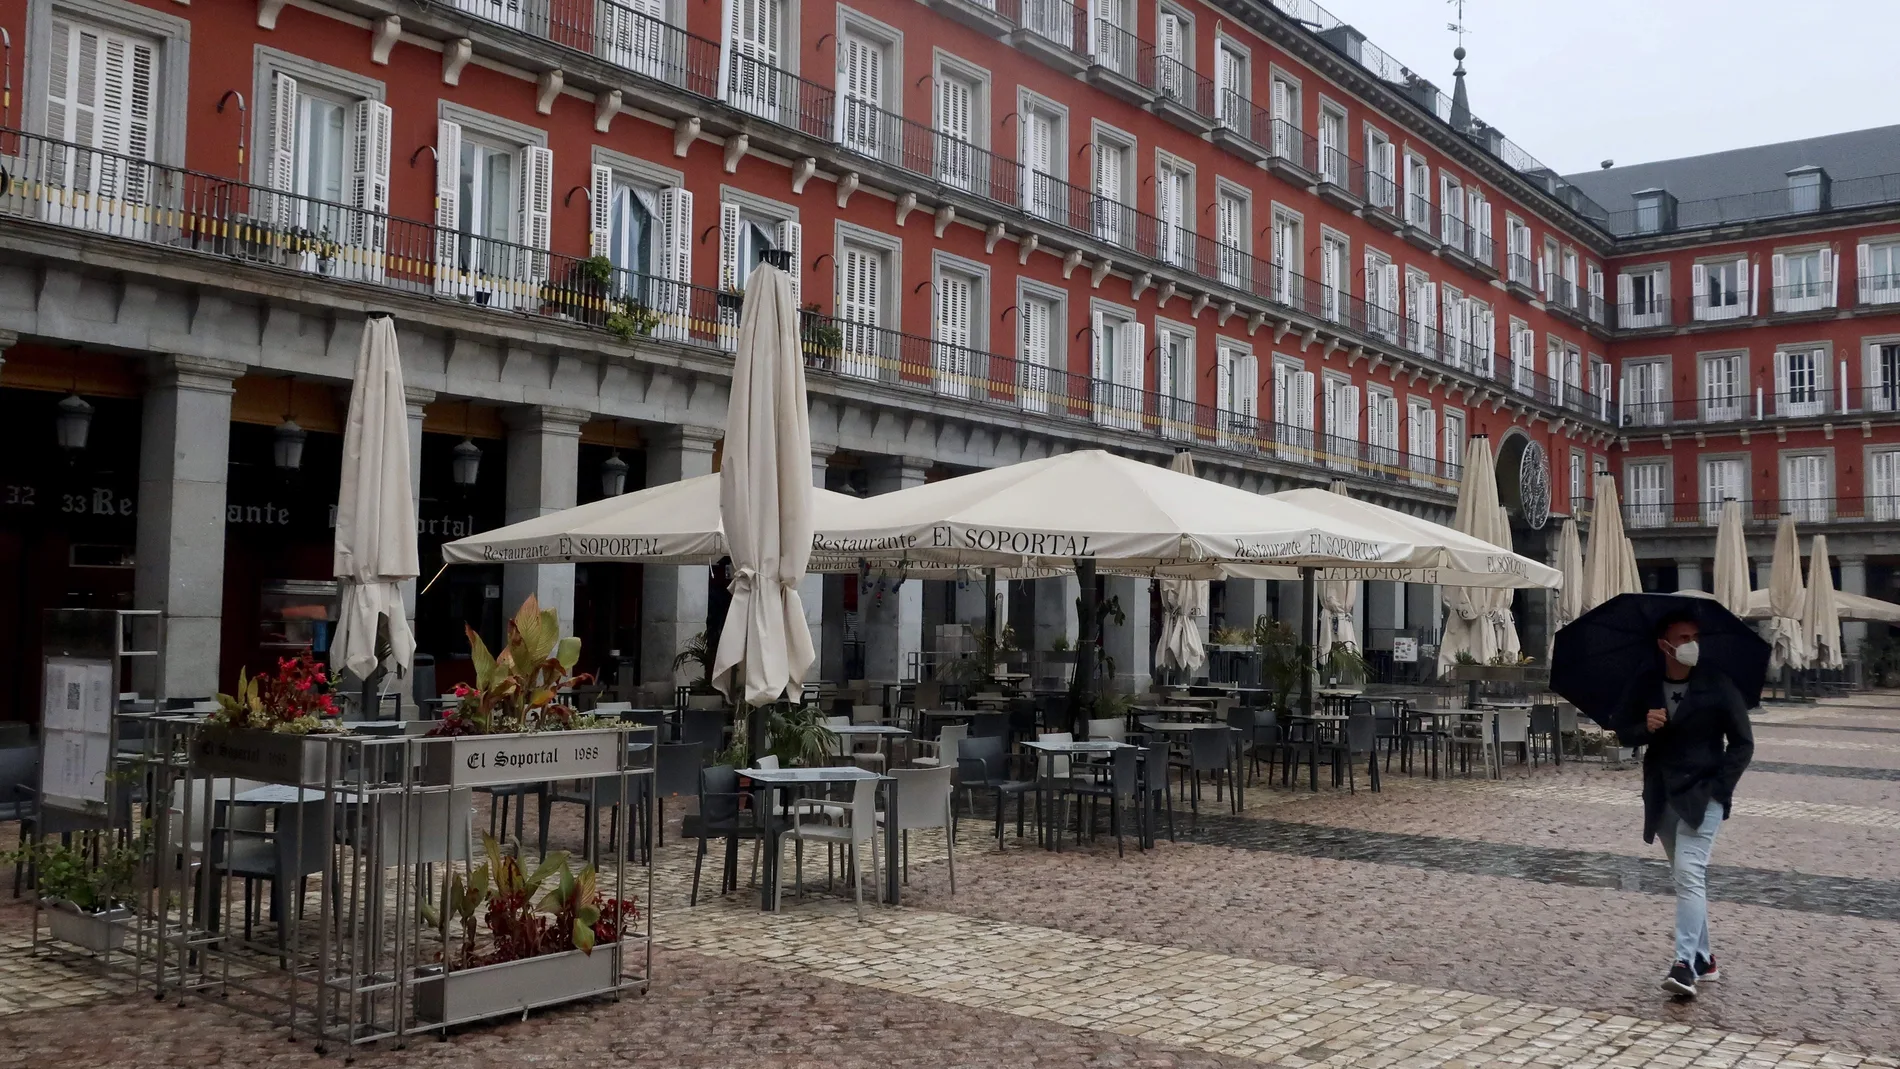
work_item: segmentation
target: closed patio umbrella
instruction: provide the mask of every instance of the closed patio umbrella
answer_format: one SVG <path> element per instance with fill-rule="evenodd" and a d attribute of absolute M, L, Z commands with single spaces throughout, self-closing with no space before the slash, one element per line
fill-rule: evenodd
<path fill-rule="evenodd" d="M 1805 593 L 1802 582 L 1797 533 L 1793 515 L 1783 513 L 1778 529 L 1771 564 L 1769 591 L 1769 615 L 1766 636 L 1771 648 L 1770 671 L 1786 667 L 1798 670 L 1808 666 L 1810 654 L 1801 623 L 1805 606 Z"/>
<path fill-rule="evenodd" d="M 1178 579 L 1161 579 L 1158 586 L 1163 615 L 1155 656 L 1157 664 L 1163 669 L 1178 672 L 1190 679 L 1207 660 L 1199 621 L 1206 616 L 1209 597 L 1209 583 L 1204 580 Z M 1174 471 L 1193 476 L 1195 472 L 1192 454 L 1185 450 L 1175 454 L 1169 466 Z"/>
<path fill-rule="evenodd" d="M 1811 559 L 1804 614 L 1802 620 L 1802 633 L 1810 651 L 1810 666 L 1835 670 L 1843 668 L 1843 654 L 1839 612 L 1836 603 L 1837 594 L 1833 586 L 1826 535 L 1816 535 L 1812 537 Z"/>
<path fill-rule="evenodd" d="M 732 571 L 732 602 L 720 637 L 712 674 L 713 685 L 731 701 L 754 706 L 772 702 L 789 693 L 795 697 L 816 654 L 798 590 L 812 549 L 813 536 L 810 427 L 797 309 L 786 273 L 764 264 L 751 274 L 741 314 L 732 380 L 721 475 L 721 514 Z"/>
<path fill-rule="evenodd" d="M 1715 550 L 1713 583 L 1715 597 L 1731 612 L 1739 616 L 1747 615 L 1750 584 L 1741 506 L 1739 500 L 1724 500 L 1719 519 Z"/>
<path fill-rule="evenodd" d="M 1585 558 L 1583 608 L 1584 613 L 1620 594 L 1641 592 L 1640 577 L 1635 567 L 1633 551 L 1624 529 L 1614 479 L 1606 473 L 1596 475 L 1595 507 L 1592 532 Z"/>
<path fill-rule="evenodd" d="M 1499 634 L 1495 618 L 1499 597 L 1491 590 L 1472 587 L 1450 587 L 1445 594 L 1446 611 L 1437 664 L 1441 674 L 1449 671 L 1463 652 L 1480 664 L 1488 663 L 1499 651 Z M 1500 537 L 1501 514 L 1493 460 L 1488 438 L 1477 434 L 1467 442 L 1453 526 L 1462 533 L 1502 549 Z"/>
<path fill-rule="evenodd" d="M 1359 581 L 1347 579 L 1320 580 L 1318 587 L 1320 602 L 1325 614 L 1322 620 L 1321 634 L 1327 646 L 1343 643 L 1359 648 L 1356 618 Z M 1329 492 L 1342 497 L 1350 497 L 1343 480 L 1333 480 Z"/>
<path fill-rule="evenodd" d="M 1553 633 L 1582 615 L 1582 593 L 1584 568 L 1582 547 L 1576 522 L 1573 516 L 1564 520 L 1559 531 L 1557 555 L 1557 566 L 1564 579 L 1557 599 Z"/>
<path fill-rule="evenodd" d="M 417 522 L 411 477 L 409 423 L 403 378 L 393 318 L 376 314 L 365 322 L 345 423 L 332 569 L 339 583 L 339 617 L 330 652 L 330 662 L 367 681 L 374 677 L 379 667 L 391 669 L 397 677 L 406 676 L 413 660 L 415 642 L 405 615 L 399 584 L 418 575 Z"/>
<path fill-rule="evenodd" d="M 1513 610 L 1514 597 L 1508 590 L 1493 590 L 1487 592 L 1490 598 L 1490 609 L 1486 617 L 1495 628 L 1497 651 L 1513 662 L 1522 659 L 1522 649 Z M 1507 510 L 1501 506 L 1498 510 L 1499 547 L 1509 550 L 1513 545 Z"/>

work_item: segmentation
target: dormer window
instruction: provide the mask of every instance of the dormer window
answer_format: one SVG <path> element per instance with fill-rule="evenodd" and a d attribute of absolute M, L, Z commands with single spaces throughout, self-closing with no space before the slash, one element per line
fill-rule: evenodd
<path fill-rule="evenodd" d="M 1787 172 L 1790 211 L 1794 213 L 1811 213 L 1827 209 L 1829 180 L 1825 171 L 1816 165 L 1793 169 Z"/>

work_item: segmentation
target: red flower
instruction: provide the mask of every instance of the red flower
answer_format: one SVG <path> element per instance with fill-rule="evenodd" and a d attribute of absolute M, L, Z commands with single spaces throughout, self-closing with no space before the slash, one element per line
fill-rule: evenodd
<path fill-rule="evenodd" d="M 457 683 L 453 691 L 454 695 L 459 698 L 468 696 L 472 692 L 472 688 L 466 683 Z"/>

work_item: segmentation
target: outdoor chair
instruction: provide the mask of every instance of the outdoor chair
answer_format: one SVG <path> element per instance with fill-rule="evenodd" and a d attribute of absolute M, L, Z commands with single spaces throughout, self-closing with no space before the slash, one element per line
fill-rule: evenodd
<path fill-rule="evenodd" d="M 1173 799 L 1170 787 L 1170 769 L 1168 748 L 1163 744 L 1156 743 L 1142 748 L 1139 767 L 1140 773 L 1142 848 L 1146 848 L 1154 843 L 1153 820 L 1157 801 L 1165 808 L 1170 841 L 1176 840 Z"/>
<path fill-rule="evenodd" d="M 1496 742 L 1499 752 L 1498 760 L 1501 766 L 1503 748 L 1509 746 L 1518 747 L 1521 757 L 1520 763 L 1528 763 L 1530 759 L 1530 713 L 1525 710 L 1505 710 L 1498 714 L 1498 736 Z"/>
<path fill-rule="evenodd" d="M 665 813 L 666 800 L 673 797 L 696 796 L 699 790 L 699 773 L 704 764 L 705 752 L 699 744 L 660 744 L 655 753 L 653 830 L 657 835 L 659 845 L 664 847 Z"/>
<path fill-rule="evenodd" d="M 0 824 L 18 823 L 18 842 L 23 845 L 35 838 L 38 826 L 38 803 L 37 792 L 39 781 L 40 750 L 37 745 L 0 748 Z M 21 890 L 24 858 L 15 857 L 14 896 L 19 897 Z"/>
<path fill-rule="evenodd" d="M 923 751 L 911 759 L 913 765 L 928 768 L 941 767 L 956 770 L 960 744 L 969 737 L 970 727 L 965 724 L 945 724 L 936 740 L 918 740 L 913 742 L 913 746 Z"/>
<path fill-rule="evenodd" d="M 737 888 L 736 846 L 744 839 L 760 843 L 766 835 L 768 817 L 751 804 L 752 796 L 740 789 L 738 772 L 731 765 L 716 765 L 701 769 L 699 776 L 699 811 L 682 819 L 682 836 L 698 840 L 689 903 L 695 907 L 705 855 L 712 839 L 726 840 L 726 851 L 722 866 L 721 895 Z"/>
<path fill-rule="evenodd" d="M 1558 707 L 1553 703 L 1533 705 L 1529 715 L 1528 727 L 1530 756 L 1534 766 L 1537 762 L 1540 749 L 1548 753 L 1554 763 L 1562 764 L 1562 737 Z"/>
<path fill-rule="evenodd" d="M 681 742 L 700 746 L 708 757 L 725 751 L 725 728 L 728 717 L 723 707 L 709 709 L 689 707 L 681 715 Z"/>
<path fill-rule="evenodd" d="M 1369 711 L 1349 713 L 1342 730 L 1321 745 L 1320 752 L 1331 766 L 1333 786 L 1338 786 L 1343 777 L 1351 793 L 1356 793 L 1355 769 L 1359 759 L 1363 757 L 1368 768 L 1370 790 L 1381 791 L 1381 780 L 1377 754 L 1377 729 L 1375 715 Z"/>
<path fill-rule="evenodd" d="M 974 818 L 974 796 L 979 790 L 992 793 L 995 805 L 995 831 L 999 850 L 1003 845 L 1005 802 L 1008 796 L 1014 795 L 1017 800 L 1017 838 L 1023 837 L 1025 796 L 1037 788 L 1036 778 L 1022 778 L 1012 774 L 1017 772 L 1004 748 L 1004 740 L 999 736 L 977 736 L 965 740 L 959 745 L 956 782 L 957 789 L 966 793 L 971 814 Z"/>
<path fill-rule="evenodd" d="M 794 810 L 788 831 L 778 844 L 781 855 L 777 862 L 778 886 L 773 888 L 774 910 L 778 908 L 782 896 L 783 856 L 784 838 L 792 839 L 795 847 L 794 860 L 796 893 L 803 896 L 802 863 L 804 842 L 812 841 L 845 846 L 847 853 L 847 862 L 854 881 L 858 921 L 863 922 L 863 899 L 864 877 L 860 847 L 866 841 L 870 842 L 872 871 L 874 882 L 878 869 L 877 823 L 875 806 L 878 781 L 869 778 L 854 781 L 852 796 L 842 824 L 807 824 L 807 813 Z"/>
<path fill-rule="evenodd" d="M 1277 710 L 1269 707 L 1253 708 L 1253 730 L 1244 742 L 1245 753 L 1249 757 L 1250 767 L 1248 774 L 1250 783 L 1259 769 L 1262 751 L 1266 753 L 1267 779 L 1271 783 L 1276 757 L 1281 756 L 1284 746 Z"/>
<path fill-rule="evenodd" d="M 270 884 L 269 916 L 277 925 L 276 937 L 280 950 L 287 943 L 290 927 L 302 915 L 308 874 L 321 873 L 333 860 L 332 837 L 322 800 L 277 806 L 272 828 L 261 830 L 263 807 L 243 807 L 227 799 L 216 802 L 213 847 L 213 871 L 219 875 L 239 877 L 244 881 L 243 938 L 251 940 L 257 901 L 257 883 Z M 258 827 L 229 826 L 227 822 L 246 823 L 236 817 L 237 809 L 257 808 Z M 341 896 L 333 896 L 333 905 L 340 921 Z M 214 913 L 218 895 L 213 895 Z"/>
<path fill-rule="evenodd" d="M 1233 746 L 1231 729 L 1224 724 L 1196 728 L 1190 732 L 1186 752 L 1175 756 L 1170 763 L 1184 772 L 1184 788 L 1189 791 L 1191 808 L 1197 829 L 1202 773 L 1209 773 L 1216 788 L 1216 801 L 1220 800 L 1223 777 L 1231 779 Z M 1237 812 L 1238 801 L 1230 789 L 1230 808 Z"/>
<path fill-rule="evenodd" d="M 527 801 L 531 796 L 535 799 L 539 820 L 537 841 L 541 854 L 546 853 L 550 804 L 547 796 L 554 785 L 544 782 L 527 782 L 480 787 L 475 789 L 490 796 L 489 834 L 499 840 L 506 833 L 511 807 L 514 819 L 514 839 L 518 842 L 523 841 Z"/>
<path fill-rule="evenodd" d="M 897 830 L 900 836 L 901 866 L 904 882 L 908 884 L 908 834 L 910 830 L 942 829 L 946 840 L 950 893 L 955 894 L 955 820 L 952 801 L 954 765 L 933 768 L 893 769 L 890 774 L 895 781 L 897 804 Z M 879 814 L 879 823 L 888 823 L 888 813 Z"/>
<path fill-rule="evenodd" d="M 969 737 L 990 737 L 1003 738 L 1010 727 L 1007 713 L 997 712 L 979 712 L 971 715 L 969 723 Z"/>
<path fill-rule="evenodd" d="M 1116 836 L 1118 856 L 1125 856 L 1121 818 L 1124 801 L 1130 805 L 1135 805 L 1140 794 L 1139 773 L 1139 750 L 1131 746 L 1111 751 L 1102 778 L 1073 784 L 1070 790 L 1077 795 L 1077 838 L 1081 838 L 1083 800 L 1088 799 L 1088 829 L 1091 836 L 1095 833 L 1098 804 L 1106 798 L 1110 811 L 1110 830 Z M 1058 821 L 1054 829 L 1059 848 L 1062 826 Z"/>

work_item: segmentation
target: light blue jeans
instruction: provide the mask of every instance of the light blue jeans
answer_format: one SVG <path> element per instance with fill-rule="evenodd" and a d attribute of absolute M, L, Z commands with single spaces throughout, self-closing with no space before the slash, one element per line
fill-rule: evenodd
<path fill-rule="evenodd" d="M 1723 810 L 1720 801 L 1711 800 L 1699 828 L 1687 826 L 1671 809 L 1661 822 L 1660 837 L 1671 864 L 1676 894 L 1675 959 L 1694 966 L 1696 955 L 1712 959 L 1706 891 L 1706 873 L 1716 835 L 1723 821 Z"/>

